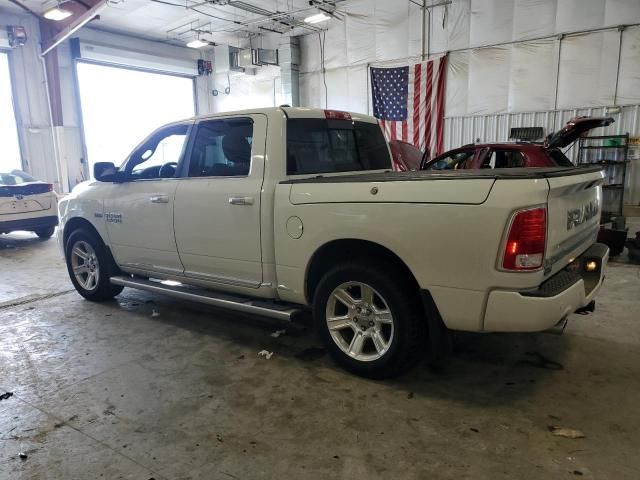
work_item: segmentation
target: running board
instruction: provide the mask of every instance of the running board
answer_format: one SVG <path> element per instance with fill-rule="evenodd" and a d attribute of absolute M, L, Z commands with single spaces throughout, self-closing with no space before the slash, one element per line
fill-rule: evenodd
<path fill-rule="evenodd" d="M 303 310 L 291 306 L 253 299 L 245 297 L 224 294 L 181 284 L 177 286 L 163 284 L 159 281 L 148 280 L 136 277 L 116 276 L 110 279 L 112 284 L 168 295 L 179 299 L 193 301 L 243 313 L 259 315 L 283 321 L 292 321 L 292 317 Z"/>

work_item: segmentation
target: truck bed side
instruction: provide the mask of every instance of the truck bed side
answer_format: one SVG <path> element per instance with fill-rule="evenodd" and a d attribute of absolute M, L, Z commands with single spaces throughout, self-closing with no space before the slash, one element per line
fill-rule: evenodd
<path fill-rule="evenodd" d="M 417 172 L 395 173 L 377 173 L 282 181 L 276 188 L 275 229 L 276 265 L 279 295 L 286 300 L 307 304 L 304 288 L 309 259 L 324 245 L 348 239 L 372 242 L 392 252 L 409 268 L 421 288 L 429 290 L 441 311 L 448 328 L 466 330 L 481 330 L 487 294 L 492 288 L 522 290 L 537 286 L 566 263 L 567 258 L 581 248 L 585 249 L 594 241 L 588 238 L 556 263 L 552 270 L 518 273 L 499 271 L 497 265 L 506 227 L 514 211 L 536 205 L 546 205 L 549 200 L 550 180 L 561 184 L 558 198 L 568 195 L 571 185 L 590 183 L 594 189 L 601 176 L 598 169 L 519 169 L 480 171 L 468 174 Z M 551 225 L 557 225 L 565 212 L 550 213 Z M 565 208 L 552 199 L 551 210 Z M 560 241 L 562 235 L 549 235 L 549 241 Z M 582 228 L 591 228 L 596 218 Z M 580 203 L 587 197 L 578 194 Z M 588 195 L 596 195 L 592 189 Z"/>

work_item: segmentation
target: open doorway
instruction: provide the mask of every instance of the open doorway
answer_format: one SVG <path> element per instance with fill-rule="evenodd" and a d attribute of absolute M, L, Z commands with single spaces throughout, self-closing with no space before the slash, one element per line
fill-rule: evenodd
<path fill-rule="evenodd" d="M 129 69 L 82 62 L 78 62 L 77 67 L 78 81 L 86 146 L 89 166 L 89 175 L 93 176 L 93 165 L 97 162 L 112 162 L 117 165 L 121 164 L 132 150 L 137 145 L 155 129 L 164 124 L 193 116 L 195 111 L 194 86 L 192 78 Z"/>
<path fill-rule="evenodd" d="M 9 57 L 7 53 L 0 51 L 0 172 L 9 172 L 15 169 L 22 170 L 22 165 L 13 100 L 12 88 L 9 61 Z"/>

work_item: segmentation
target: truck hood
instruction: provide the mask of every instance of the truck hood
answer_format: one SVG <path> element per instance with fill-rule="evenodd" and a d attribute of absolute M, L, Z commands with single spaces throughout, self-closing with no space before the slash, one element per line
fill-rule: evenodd
<path fill-rule="evenodd" d="M 614 119 L 610 117 L 574 117 L 568 121 L 566 125 L 560 130 L 547 136 L 544 146 L 548 148 L 563 148 L 569 145 L 575 141 L 581 136 L 590 130 L 595 128 L 608 126 L 614 122 Z"/>

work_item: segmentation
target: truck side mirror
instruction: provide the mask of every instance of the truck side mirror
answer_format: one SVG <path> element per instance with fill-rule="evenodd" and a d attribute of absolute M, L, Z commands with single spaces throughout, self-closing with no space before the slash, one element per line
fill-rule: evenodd
<path fill-rule="evenodd" d="M 104 182 L 111 182 L 115 181 L 116 177 L 117 170 L 115 166 L 112 162 L 98 162 L 94 164 L 93 172 L 94 177 L 97 181 Z"/>

